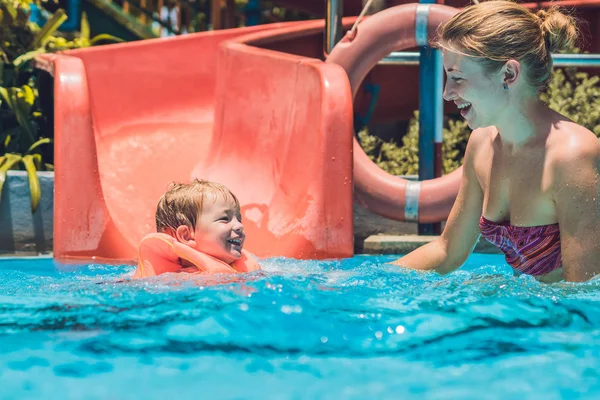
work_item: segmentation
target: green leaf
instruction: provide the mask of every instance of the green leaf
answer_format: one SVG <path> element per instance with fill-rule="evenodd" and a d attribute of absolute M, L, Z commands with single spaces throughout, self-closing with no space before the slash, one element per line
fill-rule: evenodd
<path fill-rule="evenodd" d="M 8 13 L 11 19 L 8 24 L 12 24 L 13 21 L 17 19 L 17 9 L 10 3 L 12 2 L 5 2 L 7 3 L 3 3 L 4 8 Z"/>
<path fill-rule="evenodd" d="M 0 86 L 0 96 L 8 105 L 10 109 L 14 111 L 14 103 L 12 93 L 13 92 L 9 92 L 9 89 Z"/>
<path fill-rule="evenodd" d="M 7 145 L 6 142 L 10 143 L 10 141 L 9 136 L 10 138 L 10 133 L 8 132 L 2 132 L 4 133 L 0 133 L 0 153 L 4 154 L 3 153 L 7 152 L 6 149 Z"/>
<path fill-rule="evenodd" d="M 37 33 L 29 47 L 30 50 L 36 49 L 41 46 L 45 45 L 49 39 L 58 29 L 62 24 L 68 17 L 63 9 L 58 9 L 52 16 L 44 25 L 41 30 Z"/>
<path fill-rule="evenodd" d="M 41 154 L 32 154 L 32 157 L 36 171 L 40 171 L 43 170 L 44 166 L 42 161 L 42 157 Z"/>
<path fill-rule="evenodd" d="M 27 172 L 29 182 L 31 197 L 31 210 L 34 214 L 39 204 L 41 197 L 41 191 L 39 179 L 37 175 L 36 162 L 36 156 L 40 158 L 40 162 L 42 157 L 38 154 L 33 155 L 27 155 L 22 158 L 23 163 Z"/>
<path fill-rule="evenodd" d="M 38 49 L 30 51 L 18 57 L 13 61 L 13 66 L 18 67 L 25 62 L 26 62 L 32 59 L 41 54 L 42 54 L 46 53 L 46 49 L 43 47 L 38 48 Z"/>
<path fill-rule="evenodd" d="M 22 97 L 26 104 L 30 107 L 32 107 L 35 101 L 35 95 L 33 89 L 28 85 L 24 85 L 21 87 L 22 91 Z"/>
<path fill-rule="evenodd" d="M 80 32 L 80 37 L 88 42 L 90 38 L 90 29 L 89 22 L 87 16 L 85 12 L 82 12 Z"/>
<path fill-rule="evenodd" d="M 21 161 L 22 157 L 19 155 L 8 153 L 0 158 L 0 199 L 1 201 L 2 192 L 4 184 L 6 180 L 8 170 L 12 169 L 15 165 Z"/>
<path fill-rule="evenodd" d="M 31 109 L 33 105 L 33 101 L 35 100 L 32 89 L 25 84 L 22 89 L 18 88 L 11 88 L 9 89 L 12 93 L 14 104 L 13 110 L 16 114 L 17 120 L 27 134 L 29 143 L 34 143 L 35 141 L 36 133 L 31 123 L 30 118 Z"/>
<path fill-rule="evenodd" d="M 26 153 L 27 154 L 31 154 L 33 150 L 34 150 L 38 147 L 44 144 L 48 144 L 53 142 L 52 141 L 50 138 L 44 138 L 40 139 L 30 146 Z"/>
<path fill-rule="evenodd" d="M 97 42 L 102 41 L 106 41 L 110 42 L 119 43 L 124 42 L 124 40 L 114 36 L 107 34 L 100 34 L 98 35 L 97 35 L 93 38 L 90 41 L 91 46 L 94 46 Z"/>

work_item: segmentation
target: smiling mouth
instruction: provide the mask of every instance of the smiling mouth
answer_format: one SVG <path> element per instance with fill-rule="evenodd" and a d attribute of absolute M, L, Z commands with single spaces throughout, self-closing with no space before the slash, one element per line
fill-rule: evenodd
<path fill-rule="evenodd" d="M 460 114 L 464 117 L 468 112 L 471 108 L 472 104 L 467 102 L 459 105 L 457 105 L 457 106 L 460 111 Z"/>
<path fill-rule="evenodd" d="M 242 243 L 241 239 L 231 239 L 227 240 L 227 242 L 237 246 L 241 246 L 242 244 Z"/>

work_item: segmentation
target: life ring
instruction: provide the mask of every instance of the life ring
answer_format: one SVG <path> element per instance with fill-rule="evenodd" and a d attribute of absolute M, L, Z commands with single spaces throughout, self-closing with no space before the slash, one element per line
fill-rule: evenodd
<path fill-rule="evenodd" d="M 459 11 L 452 7 L 434 4 L 407 4 L 390 8 L 371 16 L 358 25 L 358 31 L 353 35 L 347 35 L 336 45 L 327 58 L 325 62 L 338 64 L 347 72 L 354 97 L 360 85 L 367 74 L 378 62 L 392 52 L 427 45 L 430 37 L 434 37 L 439 26 L 454 16 Z M 359 203 L 374 213 L 396 220 L 429 223 L 442 221 L 447 218 L 458 193 L 462 174 L 462 167 L 443 177 L 421 182 L 413 182 L 393 176 L 380 169 L 365 153 L 358 142 L 354 138 L 354 178 L 355 196 Z"/>
<path fill-rule="evenodd" d="M 138 265 L 133 278 L 141 278 L 159 275 L 164 273 L 181 271 L 182 267 L 179 261 L 182 259 L 189 261 L 197 267 L 204 273 L 213 274 L 231 274 L 242 273 L 260 270 L 260 266 L 247 251 L 242 250 L 242 257 L 230 265 L 222 261 L 194 249 L 179 242 L 171 236 L 163 233 L 152 233 L 144 237 L 139 244 L 138 255 Z"/>

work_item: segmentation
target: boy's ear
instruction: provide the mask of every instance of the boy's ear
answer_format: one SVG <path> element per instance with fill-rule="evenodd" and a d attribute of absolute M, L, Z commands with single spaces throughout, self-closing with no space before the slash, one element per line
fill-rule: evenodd
<path fill-rule="evenodd" d="M 177 240 L 181 243 L 192 246 L 195 245 L 194 232 L 191 228 L 185 225 L 180 225 L 175 231 L 175 236 Z"/>

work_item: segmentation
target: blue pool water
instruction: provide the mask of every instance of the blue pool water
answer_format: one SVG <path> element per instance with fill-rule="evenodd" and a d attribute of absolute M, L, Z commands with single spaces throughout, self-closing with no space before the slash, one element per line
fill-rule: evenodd
<path fill-rule="evenodd" d="M 116 283 L 122 276 L 130 277 L 134 268 L 94 265 L 79 268 L 54 266 L 51 260 L 0 260 L 0 399 L 44 398 L 77 399 L 302 399 L 377 399 L 600 398 L 600 282 L 545 285 L 525 276 L 515 277 L 499 255 L 472 255 L 462 269 L 448 276 L 404 271 L 385 263 L 393 256 L 359 256 L 348 260 L 323 262 L 271 259 L 263 263 L 265 271 L 251 275 L 246 282 L 188 281 L 156 279 Z"/>

